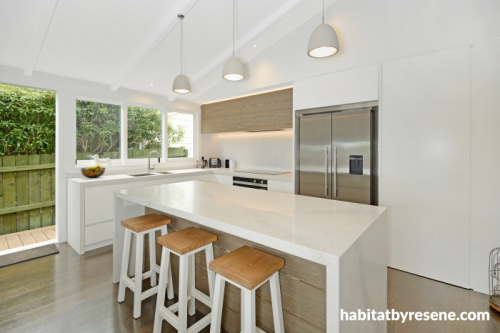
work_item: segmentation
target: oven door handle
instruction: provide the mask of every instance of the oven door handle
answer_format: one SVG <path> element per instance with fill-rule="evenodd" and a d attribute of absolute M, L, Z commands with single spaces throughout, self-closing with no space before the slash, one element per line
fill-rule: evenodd
<path fill-rule="evenodd" d="M 269 187 L 268 186 L 267 184 L 262 184 L 250 182 L 246 182 L 242 181 L 233 180 L 233 185 L 238 184 L 250 186 L 260 187 L 265 188 Z"/>

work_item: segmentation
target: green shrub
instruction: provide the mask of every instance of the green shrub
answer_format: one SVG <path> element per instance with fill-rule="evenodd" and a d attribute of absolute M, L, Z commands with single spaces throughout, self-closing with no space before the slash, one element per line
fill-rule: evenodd
<path fill-rule="evenodd" d="M 0 85 L 0 156 L 21 155 L 30 154 L 50 154 L 55 152 L 55 94 L 54 92 L 4 85 Z"/>

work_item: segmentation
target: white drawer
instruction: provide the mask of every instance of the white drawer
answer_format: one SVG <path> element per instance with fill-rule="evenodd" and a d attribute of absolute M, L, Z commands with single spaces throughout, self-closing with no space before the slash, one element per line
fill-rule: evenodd
<path fill-rule="evenodd" d="M 85 245 L 89 245 L 107 240 L 113 239 L 114 229 L 114 221 L 103 223 L 87 226 L 85 228 Z"/>
<path fill-rule="evenodd" d="M 114 201 L 113 191 L 121 189 L 132 188 L 134 183 L 130 183 L 126 184 L 97 187 L 90 187 L 85 189 L 85 225 L 91 225 L 96 223 L 108 221 L 113 219 L 113 199 Z"/>

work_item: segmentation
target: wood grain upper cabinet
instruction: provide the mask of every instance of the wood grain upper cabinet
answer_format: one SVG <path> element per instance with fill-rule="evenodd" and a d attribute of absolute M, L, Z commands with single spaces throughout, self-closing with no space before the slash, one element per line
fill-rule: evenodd
<path fill-rule="evenodd" d="M 209 104 L 202 105 L 202 134 L 242 131 L 255 131 L 268 130 L 287 129 L 293 127 L 293 89 L 288 89 L 250 96 L 232 100 Z"/>

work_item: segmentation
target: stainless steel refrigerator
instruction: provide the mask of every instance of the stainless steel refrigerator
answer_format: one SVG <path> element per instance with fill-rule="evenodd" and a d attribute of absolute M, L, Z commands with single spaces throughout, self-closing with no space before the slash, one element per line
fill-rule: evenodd
<path fill-rule="evenodd" d="M 377 123 L 378 107 L 365 104 L 347 106 L 341 107 L 325 108 L 318 110 L 309 110 L 298 112 L 299 149 L 298 153 L 299 157 L 299 194 L 304 195 L 337 200 L 376 205 L 378 204 L 377 187 Z"/>

